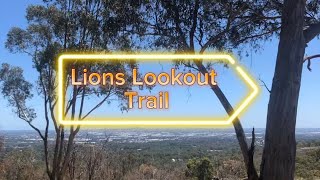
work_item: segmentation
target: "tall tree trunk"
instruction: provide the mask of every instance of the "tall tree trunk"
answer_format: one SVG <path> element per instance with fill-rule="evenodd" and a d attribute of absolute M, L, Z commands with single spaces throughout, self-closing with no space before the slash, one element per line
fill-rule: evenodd
<path fill-rule="evenodd" d="M 247 143 L 245 134 L 239 118 L 237 117 L 236 117 L 233 122 L 232 121 L 236 134 L 236 135 L 244 161 L 247 172 L 248 180 L 256 180 L 258 179 L 258 175 L 255 167 L 253 162 L 254 150 L 254 137 L 252 140 L 252 144 L 250 148 L 250 150 Z M 225 110 L 230 116 L 233 114 L 234 110 L 232 106 L 218 85 L 214 85 L 210 84 L 211 88 L 218 98 Z M 197 67 L 202 74 L 208 74 L 208 72 L 204 65 L 200 62 L 198 61 L 194 61 Z M 254 129 L 253 131 L 253 136 L 254 134 Z"/>
<path fill-rule="evenodd" d="M 262 160 L 261 169 L 261 179 L 268 180 L 281 180 L 294 179 L 296 151 L 295 129 L 297 112 L 297 108 L 300 88 L 303 63 L 303 58 L 306 44 L 303 33 L 305 6 L 305 0 L 285 0 L 282 13 L 282 24 L 275 71 L 272 86 L 268 108 L 265 144 Z"/>

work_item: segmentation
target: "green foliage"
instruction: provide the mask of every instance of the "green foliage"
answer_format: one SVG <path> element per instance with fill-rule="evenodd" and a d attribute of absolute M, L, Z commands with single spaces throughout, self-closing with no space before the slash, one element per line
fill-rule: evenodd
<path fill-rule="evenodd" d="M 148 51 L 152 49 L 184 53 L 193 53 L 197 52 L 202 53 L 206 51 L 234 51 L 236 47 L 241 55 L 243 51 L 250 44 L 252 49 L 258 49 L 261 41 L 268 39 L 279 32 L 280 22 L 280 15 L 268 1 L 253 1 L 233 0 L 221 1 L 217 0 L 211 1 L 207 0 L 183 1 L 169 1 L 161 0 L 159 1 L 140 1 L 141 8 L 136 9 L 138 16 L 138 20 L 129 22 L 134 25 L 127 27 L 124 31 L 130 34 L 131 37 L 139 39 L 134 41 L 134 45 Z M 176 67 L 190 68 L 184 70 L 198 70 L 197 66 L 191 61 L 181 60 L 175 61 Z M 131 5 L 132 2 L 128 2 L 121 5 L 126 7 Z M 212 63 L 206 63 L 205 66 L 211 69 Z"/>
<path fill-rule="evenodd" d="M 161 1 L 151 2 L 146 5 L 146 14 L 150 15 L 143 19 L 150 22 L 155 21 L 155 28 L 147 27 L 154 33 L 158 33 L 161 35 L 156 39 L 155 44 L 161 47 L 181 50 L 185 51 L 187 46 L 193 49 L 194 47 L 193 42 L 198 46 L 203 47 L 206 43 L 216 38 L 216 40 L 208 45 L 214 49 L 227 49 L 236 47 L 241 43 L 269 37 L 276 30 L 279 25 L 279 20 L 266 20 L 262 17 L 277 15 L 267 7 L 268 2 L 260 1 L 247 2 L 242 0 L 214 1 L 204 0 L 206 1 Z M 253 34 L 259 35 L 256 38 L 252 37 Z M 155 8 L 157 12 L 153 12 Z M 265 33 L 269 31 L 271 33 Z"/>
<path fill-rule="evenodd" d="M 186 176 L 189 177 L 197 178 L 199 180 L 211 180 L 213 177 L 213 166 L 211 162 L 208 158 L 196 159 L 195 158 L 190 160 L 189 160 L 187 164 Z"/>
<path fill-rule="evenodd" d="M 76 134 L 80 131 L 80 126 L 68 128 L 64 128 L 57 121 L 56 112 L 57 106 L 57 82 L 56 61 L 61 53 L 108 53 L 119 50 L 131 53 L 132 46 L 131 40 L 123 30 L 128 25 L 127 20 L 135 19 L 133 13 L 126 8 L 119 8 L 119 4 L 112 1 L 90 0 L 43 0 L 42 5 L 30 5 L 27 9 L 26 15 L 27 23 L 27 28 L 12 27 L 7 36 L 5 46 L 11 53 L 24 53 L 32 57 L 33 66 L 38 74 L 37 87 L 40 97 L 43 98 L 43 106 L 45 125 L 45 129 L 41 130 L 34 126 L 31 122 L 35 117 L 35 111 L 26 105 L 25 101 L 32 97 L 30 92 L 31 84 L 24 81 L 22 71 L 15 74 L 13 70 L 8 72 L 12 73 L 12 77 L 5 79 L 2 88 L 5 96 L 12 95 L 8 97 L 9 103 L 15 110 L 19 117 L 27 122 L 38 134 L 44 142 L 44 157 L 46 165 L 46 172 L 51 179 L 62 179 L 67 168 L 73 148 L 74 141 Z M 84 64 L 76 61 L 72 63 L 66 63 L 64 77 L 65 82 L 60 82 L 64 89 L 66 103 L 62 113 L 67 117 L 73 120 L 83 120 L 103 105 L 113 100 L 118 104 L 120 110 L 125 111 L 127 107 L 125 103 L 124 91 L 130 90 L 132 85 L 131 80 L 132 68 L 137 66 L 134 61 L 115 61 L 104 63 L 88 63 Z M 88 74 L 92 72 L 101 73 L 124 73 L 126 84 L 122 86 L 114 86 L 109 84 L 97 86 L 81 85 L 72 85 L 71 81 L 71 68 L 77 69 L 76 74 L 78 80 L 83 79 L 83 69 L 87 69 Z M 57 146 L 54 148 L 49 148 L 48 143 L 49 135 L 48 131 L 50 125 L 54 126 L 56 138 L 54 137 Z M 69 129 L 69 133 L 65 136 L 66 129 Z M 89 104 L 87 99 L 94 99 Z M 6 86 L 12 81 L 12 86 Z M 138 9 L 136 5 L 133 9 Z M 62 143 L 67 139 L 67 143 Z"/>
<path fill-rule="evenodd" d="M 202 53 L 206 51 L 226 51 L 233 52 L 238 51 L 239 55 L 248 55 L 248 47 L 252 50 L 259 50 L 262 42 L 270 39 L 280 33 L 282 4 L 284 2 L 280 0 L 270 1 L 261 0 L 255 1 L 231 0 L 195 0 L 177 1 L 157 0 L 155 1 L 131 1 L 121 4 L 121 9 L 128 7 L 136 7 L 139 2 L 141 7 L 136 9 L 133 14 L 137 19 L 133 21 L 128 21 L 133 25 L 125 27 L 124 31 L 130 34 L 134 38 L 139 37 L 134 41 L 134 45 L 149 50 L 153 49 L 177 52 L 192 53 L 197 52 Z M 320 3 L 316 0 L 311 0 L 307 2 L 306 22 L 305 26 L 319 22 L 319 11 Z M 196 67 L 193 63 L 179 60 L 175 63 L 178 67 L 182 65 L 186 67 Z M 211 65 L 207 63 L 207 68 Z"/>
<path fill-rule="evenodd" d="M 31 38 L 30 34 L 26 31 L 22 29 L 17 27 L 13 27 L 7 35 L 7 41 L 5 45 L 6 48 L 9 49 L 10 52 L 14 52 L 23 51 L 27 49 L 30 45 L 29 45 Z"/>
<path fill-rule="evenodd" d="M 124 142 L 115 140 L 107 143 L 103 149 L 99 143 L 94 144 L 80 144 L 76 145 L 74 153 L 76 160 L 69 163 L 73 165 L 71 169 L 75 169 L 75 175 L 78 176 L 82 175 L 80 179 L 88 179 L 86 176 L 88 171 L 95 171 L 95 176 L 100 179 L 152 179 L 148 177 L 154 173 L 154 179 L 184 180 L 188 178 L 192 179 L 197 177 L 186 177 L 187 165 L 190 158 L 201 161 L 202 157 L 207 157 L 210 161 L 213 167 L 213 176 L 220 179 L 244 179 L 246 176 L 246 171 L 237 142 L 234 137 L 223 139 L 212 137 L 200 137 L 198 138 L 189 138 L 181 140 L 168 140 L 153 142 Z M 296 179 L 320 179 L 319 168 L 319 150 L 317 146 L 301 146 L 302 141 L 306 144 L 310 142 L 319 144 L 318 136 L 314 137 L 306 136 L 309 140 L 297 140 L 300 145 L 297 152 Z M 21 140 L 8 136 L 6 143 L 5 153 L 3 157 L 6 162 L 10 159 L 18 159 L 12 156 L 17 146 L 24 152 L 30 148 L 26 143 L 19 143 Z M 42 163 L 41 142 L 35 141 L 32 146 L 35 154 L 36 161 L 30 162 L 34 165 L 41 167 L 35 170 L 39 174 L 44 171 L 44 161 Z M 255 159 L 259 165 L 261 159 L 262 149 L 257 148 Z M 22 161 L 14 161 L 10 166 L 14 167 L 25 166 Z M 87 167 L 91 164 L 95 167 L 93 170 Z M 224 149 L 221 151 L 209 151 L 214 149 Z M 21 162 L 21 165 L 16 165 L 17 162 Z M 0 167 L 2 157 L 0 155 Z M 174 157 L 175 161 L 171 161 Z"/>
<path fill-rule="evenodd" d="M 319 178 L 320 176 L 320 148 L 318 146 L 314 147 L 302 148 L 301 152 L 297 152 L 300 153 L 300 157 L 298 154 L 296 161 L 296 171 L 295 173 L 298 178 L 312 179 Z"/>
<path fill-rule="evenodd" d="M 38 153 L 33 150 L 29 149 L 23 149 L 18 150 L 14 150 L 7 154 L 6 155 L 0 162 L 0 179 L 5 179 L 9 180 L 20 179 L 28 180 L 37 179 L 45 179 L 45 171 L 43 162 L 37 157 Z"/>
<path fill-rule="evenodd" d="M 28 108 L 26 104 L 26 101 L 31 98 L 32 98 L 33 95 L 31 91 L 32 91 L 32 84 L 25 80 L 23 75 L 23 71 L 21 68 L 17 67 L 11 67 L 9 64 L 3 63 L 0 69 L 0 86 L 1 92 L 8 101 L 10 106 L 14 107 L 13 111 L 18 115 L 18 117 L 28 122 L 31 122 L 36 116 L 35 112 L 33 108 Z"/>
<path fill-rule="evenodd" d="M 61 0 L 56 1 L 45 1 L 40 5 L 30 5 L 26 11 L 27 27 L 24 29 L 18 27 L 14 27 L 8 32 L 5 46 L 11 53 L 25 53 L 31 56 L 33 61 L 33 65 L 39 74 L 37 84 L 38 91 L 43 95 L 50 110 L 53 111 L 56 104 L 56 98 L 55 90 L 57 86 L 56 75 L 56 60 L 59 55 L 64 52 L 81 53 L 111 52 L 117 50 L 124 51 L 131 54 L 132 44 L 128 34 L 123 31 L 124 29 L 135 21 L 138 12 L 134 13 L 139 8 L 139 4 L 132 3 L 130 7 L 111 1 L 90 0 L 82 1 L 75 0 L 69 1 Z M 72 102 L 76 103 L 73 99 L 80 98 L 85 99 L 92 98 L 97 98 L 101 102 L 96 106 L 85 107 L 81 106 L 82 109 L 89 109 L 81 115 L 84 117 L 101 105 L 106 102 L 110 103 L 110 99 L 117 99 L 120 110 L 127 110 L 125 102 L 124 92 L 130 90 L 132 85 L 131 81 L 132 77 L 131 69 L 136 66 L 135 61 L 112 61 L 114 62 L 84 64 L 82 63 L 72 63 L 66 65 L 65 84 L 67 104 L 66 113 L 70 107 Z M 115 87 L 111 86 L 80 86 L 76 88 L 70 86 L 71 78 L 71 68 L 77 68 L 77 78 L 82 79 L 82 71 L 85 67 L 90 72 L 101 72 L 117 73 L 121 72 L 125 74 L 126 85 Z M 76 97 L 73 96 L 72 91 L 76 91 Z M 81 112 L 81 109 L 76 112 Z"/>

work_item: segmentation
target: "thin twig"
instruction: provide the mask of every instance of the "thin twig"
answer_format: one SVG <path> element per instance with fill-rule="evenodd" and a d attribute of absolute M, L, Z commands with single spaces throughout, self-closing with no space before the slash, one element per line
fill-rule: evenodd
<path fill-rule="evenodd" d="M 266 89 L 270 94 L 271 92 L 271 91 L 266 84 L 260 77 L 259 80 L 259 81 L 263 83 L 262 84 Z"/>
<path fill-rule="evenodd" d="M 311 66 L 311 60 L 316 58 L 320 58 L 320 54 L 315 54 L 317 55 L 309 56 L 308 56 L 304 58 L 304 62 L 308 61 L 307 66 L 308 70 L 311 71 L 312 71 Z"/>

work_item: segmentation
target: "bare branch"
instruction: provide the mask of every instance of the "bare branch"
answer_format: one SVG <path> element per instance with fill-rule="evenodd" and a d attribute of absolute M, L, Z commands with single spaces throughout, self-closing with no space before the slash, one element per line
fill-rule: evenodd
<path fill-rule="evenodd" d="M 313 39 L 320 34 L 320 22 L 317 22 L 319 23 L 308 25 L 310 26 L 306 29 L 304 31 L 305 42 L 308 43 Z"/>
<path fill-rule="evenodd" d="M 236 42 L 240 44 L 241 43 L 245 42 L 247 40 L 256 38 L 271 34 L 278 30 L 280 30 L 281 27 L 276 27 L 278 28 L 272 29 L 263 33 L 257 34 L 250 36 L 245 37 L 241 39 L 238 41 Z"/>
<path fill-rule="evenodd" d="M 262 84 L 266 89 L 270 94 L 271 92 L 271 91 L 266 84 L 260 77 L 259 80 L 259 81 L 263 83 Z"/>
<path fill-rule="evenodd" d="M 53 122 L 55 129 L 56 133 L 58 133 L 58 125 L 56 121 L 56 119 L 54 113 L 55 111 L 54 110 L 57 103 L 57 101 L 56 101 L 52 103 L 51 98 L 49 100 L 49 105 L 51 118 Z"/>
<path fill-rule="evenodd" d="M 247 171 L 249 168 L 249 158 L 248 154 L 249 150 L 244 131 L 240 121 L 238 117 L 236 117 L 233 122 L 233 124 L 239 144 L 244 160 L 246 167 Z M 210 84 L 211 89 L 212 89 L 218 98 L 220 102 L 224 108 L 228 115 L 232 115 L 234 111 L 233 107 L 232 106 L 218 85 L 214 85 Z M 199 70 L 202 74 L 208 73 L 207 69 L 206 69 L 202 63 L 203 62 L 197 61 L 195 60 L 194 62 L 197 66 Z M 254 172 L 256 173 L 256 171 L 254 168 Z"/>
<path fill-rule="evenodd" d="M 30 120 L 28 116 L 24 111 L 24 110 L 21 106 L 19 102 L 15 96 L 13 96 L 14 101 L 15 100 L 18 110 L 18 117 L 28 123 L 30 127 L 36 131 L 43 141 L 45 141 L 46 138 L 45 137 L 38 128 L 34 126 L 31 122 L 33 121 L 31 120 Z M 23 114 L 23 118 L 22 116 Z"/>
<path fill-rule="evenodd" d="M 247 177 L 250 179 L 258 179 L 258 175 L 255 169 L 254 163 L 254 159 L 255 143 L 255 130 L 253 127 L 252 132 L 252 136 L 251 143 L 248 153 L 249 159 L 249 163 L 247 171 L 248 171 L 247 174 L 252 177 Z"/>
<path fill-rule="evenodd" d="M 109 92 L 103 100 L 101 101 L 95 106 L 85 115 L 81 118 L 81 120 L 85 119 L 88 115 L 89 116 L 92 112 L 98 108 L 107 100 L 111 93 L 111 91 L 109 91 Z"/>
<path fill-rule="evenodd" d="M 309 56 L 304 58 L 304 62 L 308 61 L 307 67 L 309 71 L 312 71 L 311 66 L 311 60 L 316 58 L 320 58 L 320 54 L 316 54 L 318 55 Z"/>
<path fill-rule="evenodd" d="M 192 65 L 191 64 L 190 62 L 186 63 L 187 62 L 182 62 L 182 64 L 186 67 L 193 69 L 197 71 L 199 71 L 199 69 Z"/>
<path fill-rule="evenodd" d="M 85 90 L 85 87 L 87 86 L 83 86 L 82 94 L 81 99 L 80 107 L 78 119 L 81 119 L 82 114 L 84 105 Z"/>
<path fill-rule="evenodd" d="M 40 130 L 36 127 L 29 121 L 26 121 L 32 129 L 33 129 L 38 133 L 42 140 L 45 140 L 45 138 L 42 134 Z"/>
<path fill-rule="evenodd" d="M 252 156 L 253 154 L 253 152 L 255 148 L 255 128 L 253 128 L 252 131 L 252 137 L 250 149 L 249 151 L 252 151 Z"/>

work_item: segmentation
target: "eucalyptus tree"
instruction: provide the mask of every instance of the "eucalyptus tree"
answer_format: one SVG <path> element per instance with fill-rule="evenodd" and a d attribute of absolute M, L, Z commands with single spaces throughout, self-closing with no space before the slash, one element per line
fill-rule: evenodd
<path fill-rule="evenodd" d="M 142 2 L 142 7 L 139 11 L 140 17 L 136 22 L 140 24 L 139 29 L 132 27 L 128 27 L 126 31 L 141 38 L 148 48 L 163 49 L 181 53 L 197 53 L 202 54 L 209 50 L 217 51 L 222 50 L 231 52 L 235 48 L 243 50 L 246 45 L 250 44 L 252 48 L 258 48 L 260 40 L 264 40 L 269 38 L 279 30 L 280 26 L 279 16 L 276 11 L 271 8 L 269 2 L 261 1 L 243 1 L 239 0 L 219 1 L 199 0 L 191 1 L 176 1 L 156 0 L 152 1 Z M 257 179 L 258 175 L 253 163 L 254 142 L 249 148 L 243 128 L 238 117 L 233 122 L 234 127 L 247 170 L 248 177 Z M 193 70 L 198 71 L 204 74 L 208 72 L 208 69 L 212 67 L 212 64 L 205 64 L 200 60 L 187 61 L 183 60 L 175 62 L 178 67 L 183 66 Z M 233 113 L 233 107 L 219 86 L 215 85 L 210 87 L 218 98 L 226 112 L 230 115 Z"/>
<path fill-rule="evenodd" d="M 306 46 L 313 39 L 320 34 L 320 2 L 317 0 L 305 1 L 307 0 L 286 0 L 278 5 L 281 10 L 281 30 L 275 69 L 268 107 L 267 120 L 264 150 L 261 165 L 261 171 L 260 175 L 261 179 L 294 179 L 296 152 L 296 146 L 295 131 L 297 112 L 301 82 L 303 63 L 308 60 L 308 68 L 310 71 L 310 60 L 318 57 L 317 55 L 304 58 Z"/>
<path fill-rule="evenodd" d="M 43 142 L 45 163 L 47 173 L 50 179 L 64 179 L 66 170 L 73 150 L 74 142 L 76 136 L 80 129 L 80 126 L 75 126 L 65 127 L 58 123 L 56 114 L 57 104 L 57 96 L 56 91 L 57 85 L 56 62 L 58 55 L 65 52 L 80 53 L 86 52 L 92 53 L 96 52 L 103 53 L 119 50 L 129 52 L 132 46 L 127 34 L 122 31 L 123 26 L 127 26 L 126 20 L 134 21 L 134 12 L 129 10 L 122 12 L 115 11 L 119 5 L 110 1 L 90 0 L 44 0 L 41 5 L 31 5 L 26 9 L 27 28 L 12 27 L 8 34 L 5 46 L 11 53 L 24 53 L 28 55 L 32 58 L 33 67 L 38 75 L 38 79 L 35 83 L 31 83 L 25 80 L 21 69 L 4 64 L 1 72 L 2 92 L 18 117 L 30 125 L 39 135 Z M 131 69 L 137 65 L 132 61 L 117 61 L 114 62 L 98 64 L 96 63 L 86 64 L 85 68 L 89 71 L 117 73 L 115 72 L 120 72 L 124 73 L 128 83 L 122 86 L 77 86 L 71 84 L 71 72 L 67 71 L 64 84 L 65 88 L 66 100 L 64 111 L 65 115 L 76 121 L 84 120 L 93 112 L 104 104 L 111 102 L 112 99 L 117 99 L 121 110 L 126 110 L 123 93 L 131 88 Z M 28 106 L 28 100 L 36 95 L 42 98 L 43 110 L 38 109 L 36 110 Z M 38 117 L 38 119 L 43 119 L 45 125 L 44 130 L 33 124 L 39 111 L 44 111 L 44 117 Z M 85 66 L 76 62 L 68 65 L 79 68 L 78 79 L 83 78 L 79 70 Z M 51 125 L 54 130 L 54 142 L 49 141 L 50 135 L 49 130 Z M 98 100 L 88 103 L 88 100 L 92 97 L 98 97 Z M 36 86 L 38 94 L 33 93 L 36 91 L 31 86 Z M 93 102 L 97 103 L 95 106 Z"/>
<path fill-rule="evenodd" d="M 130 27 L 125 30 L 138 36 L 148 47 L 173 50 L 174 52 L 195 53 L 203 54 L 206 50 L 245 51 L 247 47 L 257 49 L 261 46 L 261 42 L 280 36 L 279 53 L 270 99 L 268 111 L 265 146 L 261 167 L 261 179 L 292 179 L 294 174 L 295 158 L 295 126 L 301 74 L 301 70 L 303 62 L 304 49 L 311 40 L 320 33 L 319 0 L 285 0 L 275 0 L 269 1 L 263 0 L 253 1 L 231 0 L 224 1 L 216 0 L 193 0 L 179 1 L 155 0 L 153 1 L 141 1 L 143 8 L 139 8 L 140 20 L 135 22 L 140 24 L 140 28 Z M 258 179 L 258 174 L 253 163 L 254 141 L 249 148 L 239 118 L 236 118 L 233 123 L 246 167 L 248 179 Z M 200 60 L 192 61 L 177 61 L 177 66 L 181 65 L 204 73 L 208 71 L 208 66 Z M 211 88 L 218 98 L 228 114 L 232 113 L 233 109 L 227 98 L 219 86 L 212 86 Z M 299 21 L 295 23 L 297 17 Z"/>
<path fill-rule="evenodd" d="M 13 52 L 24 52 L 33 57 L 33 62 L 39 75 L 38 87 L 40 87 L 40 92 L 44 97 L 44 108 L 48 112 L 46 117 L 47 127 L 50 119 L 55 123 L 54 111 L 56 96 L 54 92 L 56 85 L 54 80 L 55 76 L 54 60 L 58 52 L 71 51 L 88 51 L 97 50 L 108 51 L 116 49 L 122 49 L 127 50 L 134 47 L 168 49 L 175 52 L 192 53 L 203 53 L 208 50 L 217 50 L 232 51 L 236 49 L 245 51 L 248 44 L 254 49 L 259 48 L 261 42 L 280 35 L 279 54 L 277 60 L 277 65 L 271 93 L 268 113 L 265 146 L 261 168 L 261 179 L 267 179 L 271 177 L 281 179 L 293 179 L 295 154 L 295 126 L 302 65 L 303 61 L 304 49 L 313 38 L 319 34 L 320 25 L 319 20 L 319 0 L 313 0 L 271 0 L 249 1 L 235 0 L 219 1 L 199 0 L 173 1 L 165 0 L 143 1 L 86 1 L 44 1 L 45 5 L 29 7 L 27 15 L 28 23 L 28 29 L 13 28 L 8 35 L 7 48 Z M 75 134 L 79 131 L 77 127 L 71 127 L 65 151 L 63 151 L 64 128 L 54 123 L 56 134 L 56 141 L 52 164 L 46 163 L 49 176 L 53 179 L 62 177 L 64 172 L 63 168 L 68 160 Z M 258 174 L 253 163 L 254 141 L 249 148 L 242 126 L 238 117 L 233 123 L 247 170 L 248 179 L 258 179 Z M 204 64 L 200 59 L 192 61 L 178 61 L 176 65 L 188 67 L 203 73 L 207 73 L 209 64 Z M 65 109 L 71 109 L 71 114 L 75 111 L 77 99 L 84 92 L 88 92 L 85 87 L 69 87 L 74 92 Z M 232 113 L 233 109 L 227 98 L 219 86 L 212 86 L 211 88 L 218 98 L 228 114 Z M 48 149 L 45 142 L 45 153 Z M 130 39 L 135 44 L 130 44 Z"/>

